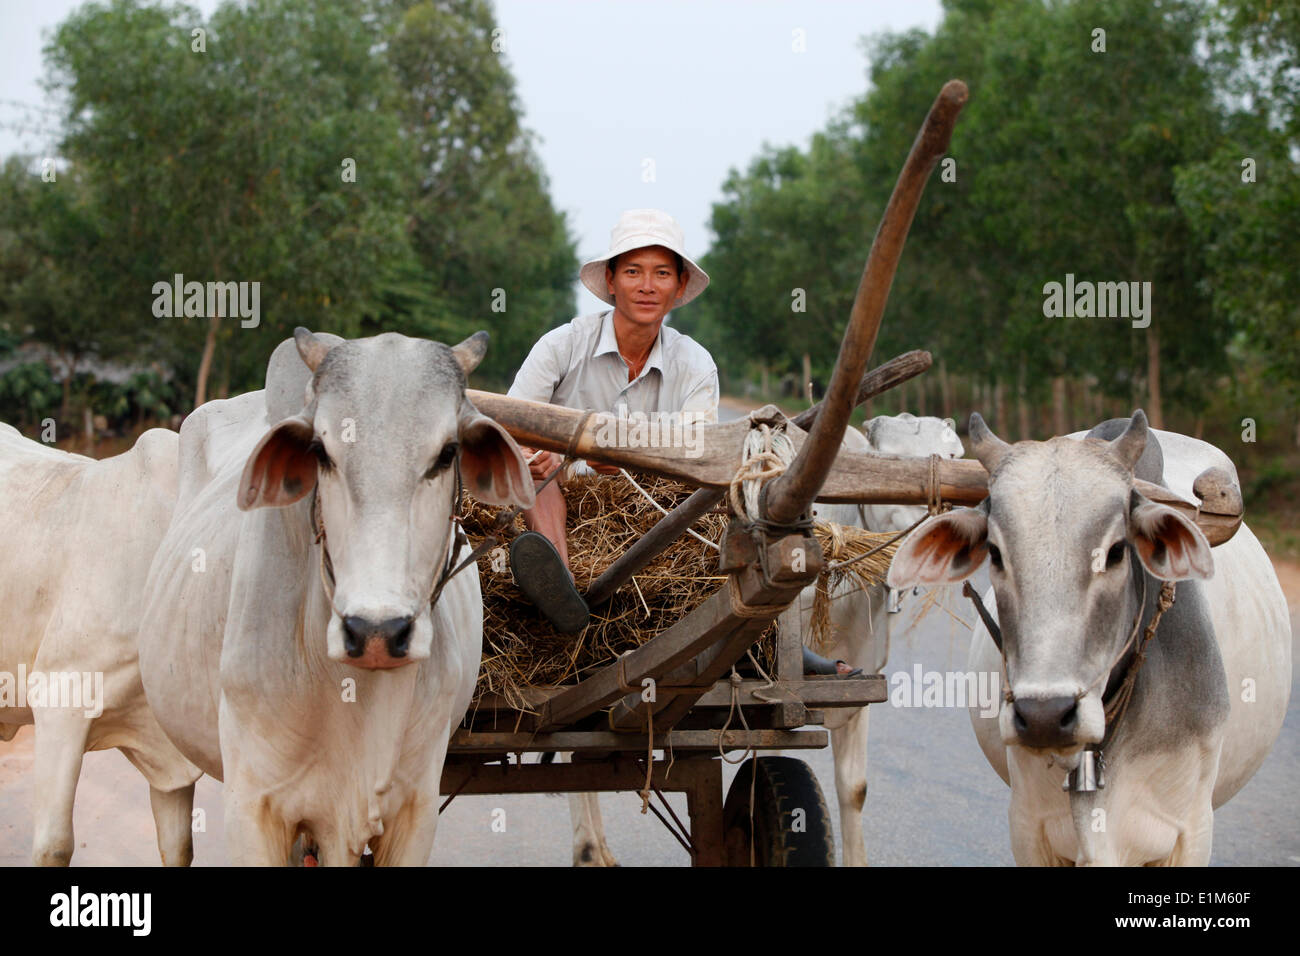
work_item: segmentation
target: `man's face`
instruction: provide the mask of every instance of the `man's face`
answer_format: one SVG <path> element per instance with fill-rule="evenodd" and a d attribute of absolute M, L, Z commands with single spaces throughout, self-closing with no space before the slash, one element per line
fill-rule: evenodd
<path fill-rule="evenodd" d="M 638 325 L 650 326 L 659 323 L 684 292 L 688 281 L 688 272 L 684 269 L 678 274 L 676 257 L 671 251 L 661 246 L 652 246 L 630 251 L 619 256 L 612 271 L 607 268 L 606 277 L 608 290 L 614 298 L 616 309 L 625 317 Z"/>

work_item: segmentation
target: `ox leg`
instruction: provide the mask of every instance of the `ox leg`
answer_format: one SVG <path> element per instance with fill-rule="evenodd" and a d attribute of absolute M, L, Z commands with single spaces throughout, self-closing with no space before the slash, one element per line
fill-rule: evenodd
<path fill-rule="evenodd" d="M 35 824 L 32 860 L 36 866 L 68 866 L 74 849 L 73 809 L 77 785 L 92 720 L 79 713 L 47 708 L 33 708 L 35 729 L 35 784 L 34 788 Z"/>
<path fill-rule="evenodd" d="M 842 866 L 867 866 L 867 856 L 862 825 L 862 816 L 867 790 L 868 707 L 864 707 L 854 712 L 844 724 L 831 730 L 831 738 L 836 788 L 841 818 Z"/>
<path fill-rule="evenodd" d="M 569 798 L 569 807 L 574 836 L 573 845 L 573 866 L 578 867 L 612 867 L 620 865 L 606 844 L 599 802 L 599 795 L 595 793 L 570 793 Z M 561 753 L 556 756 L 556 763 L 567 763 L 571 761 L 571 754 Z"/>
<path fill-rule="evenodd" d="M 599 802 L 599 793 L 576 793 L 569 796 L 571 821 L 574 828 L 573 865 L 581 867 L 611 867 L 619 865 L 606 843 Z"/>
<path fill-rule="evenodd" d="M 195 785 L 190 784 L 174 790 L 166 791 L 150 786 L 150 799 L 161 860 L 164 866 L 189 866 L 193 859 L 193 827 L 192 820 Z"/>
<path fill-rule="evenodd" d="M 425 801 L 417 799 L 407 803 L 387 827 L 383 836 L 369 841 L 376 866 L 422 867 L 427 866 L 432 853 L 438 819 L 438 800 Z M 433 793 L 437 793 L 435 781 Z"/>
<path fill-rule="evenodd" d="M 364 847 L 354 849 L 349 847 L 344 835 L 337 826 L 316 824 L 313 828 L 311 837 L 317 849 L 317 865 L 323 867 L 358 867 Z M 370 844 L 377 865 L 380 858 L 377 842 L 373 839 Z"/>
<path fill-rule="evenodd" d="M 285 866 L 291 856 L 297 826 L 288 824 L 272 811 L 266 800 L 255 795 L 256 791 L 251 787 L 240 786 L 231 776 L 227 776 L 223 790 L 225 836 L 231 866 Z"/>

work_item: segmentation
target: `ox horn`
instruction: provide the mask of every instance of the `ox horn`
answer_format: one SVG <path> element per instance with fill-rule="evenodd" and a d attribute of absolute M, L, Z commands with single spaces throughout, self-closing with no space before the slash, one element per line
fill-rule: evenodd
<path fill-rule="evenodd" d="M 998 437 L 988 426 L 978 412 L 972 412 L 969 421 L 968 431 L 971 444 L 971 451 L 984 467 L 987 472 L 992 473 L 1003 457 L 1010 449 L 1010 445 Z"/>
<path fill-rule="evenodd" d="M 1119 437 L 1107 443 L 1110 451 L 1131 473 L 1146 447 L 1149 433 L 1148 422 L 1143 410 L 1139 409 L 1134 412 L 1126 429 Z"/>
<path fill-rule="evenodd" d="M 456 345 L 451 349 L 464 374 L 468 377 L 477 367 L 485 356 L 488 347 L 489 333 L 484 330 L 480 330 Z"/>
<path fill-rule="evenodd" d="M 314 373 L 318 368 L 325 356 L 332 347 L 332 345 L 321 339 L 305 327 L 296 327 L 294 331 L 295 342 L 300 356 L 309 369 Z"/>

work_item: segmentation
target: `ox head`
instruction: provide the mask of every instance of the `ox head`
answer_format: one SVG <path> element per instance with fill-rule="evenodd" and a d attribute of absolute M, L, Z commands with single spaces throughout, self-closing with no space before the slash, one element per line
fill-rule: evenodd
<path fill-rule="evenodd" d="M 1102 741 L 1105 731 L 1103 701 L 1108 675 L 1129 636 L 1143 591 L 1143 569 L 1159 582 L 1212 577 L 1211 547 L 1195 524 L 1173 509 L 1150 502 L 1133 489 L 1133 469 L 1148 442 L 1147 420 L 1139 409 L 1121 435 L 1112 441 L 1060 439 L 1009 445 L 995 436 L 977 413 L 970 420 L 971 449 L 989 473 L 989 496 L 976 508 L 961 508 L 930 518 L 904 540 L 893 560 L 887 580 L 892 587 L 955 582 L 968 577 L 988 559 L 1013 702 L 1003 707 L 999 719 L 1003 743 L 1061 754 L 1067 767 L 1085 745 Z"/>
<path fill-rule="evenodd" d="M 935 453 L 944 459 L 959 458 L 964 454 L 964 448 L 951 423 L 945 420 L 928 416 L 916 417 L 906 412 L 895 416 L 877 416 L 865 422 L 861 429 L 873 453 L 901 457 L 926 457 Z M 868 528 L 880 532 L 902 532 L 925 515 L 925 507 L 891 504 L 889 505 L 864 505 Z"/>
<path fill-rule="evenodd" d="M 533 506 L 533 485 L 517 445 L 499 425 L 477 412 L 466 396 L 466 377 L 486 354 L 487 334 L 482 331 L 454 347 L 392 333 L 334 344 L 299 327 L 294 338 L 302 360 L 312 372 L 302 413 L 282 420 L 263 437 L 246 462 L 239 491 L 238 508 L 283 507 L 299 501 L 316 488 L 333 573 L 334 590 L 326 640 L 329 658 L 367 668 L 392 668 L 430 657 L 433 632 L 430 597 L 449 555 L 457 461 L 467 490 L 485 504 Z"/>

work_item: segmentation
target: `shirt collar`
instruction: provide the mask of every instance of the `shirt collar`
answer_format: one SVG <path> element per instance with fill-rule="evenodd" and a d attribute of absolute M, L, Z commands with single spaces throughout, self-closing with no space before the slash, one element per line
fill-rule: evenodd
<path fill-rule="evenodd" d="M 613 310 L 608 310 L 602 317 L 601 327 L 594 355 L 598 356 L 609 353 L 619 354 L 616 335 L 613 323 Z M 646 369 L 655 368 L 663 374 L 665 370 L 663 363 L 664 326 L 661 322 L 659 330 L 646 364 Z"/>

